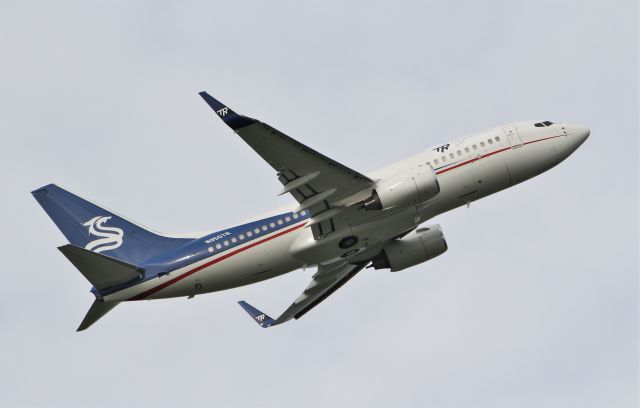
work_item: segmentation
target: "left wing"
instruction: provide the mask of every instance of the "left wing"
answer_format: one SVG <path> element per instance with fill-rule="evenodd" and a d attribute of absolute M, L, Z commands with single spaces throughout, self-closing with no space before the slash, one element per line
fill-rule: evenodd
<path fill-rule="evenodd" d="M 324 300 L 348 281 L 367 265 L 369 261 L 354 263 L 350 263 L 346 261 L 341 261 L 330 264 L 319 266 L 318 271 L 314 274 L 311 282 L 302 293 L 289 308 L 284 311 L 277 319 L 273 319 L 264 313 L 244 301 L 238 302 L 243 308 L 261 327 L 265 328 L 283 323 L 293 318 L 298 319 Z"/>
<path fill-rule="evenodd" d="M 200 95 L 224 122 L 230 127 L 276 171 L 283 188 L 280 194 L 290 193 L 298 202 L 299 206 L 296 211 L 309 210 L 312 217 L 311 223 L 316 240 L 336 230 L 336 226 L 332 219 L 336 214 L 347 206 L 358 201 L 343 203 L 341 201 L 363 190 L 373 188 L 373 180 L 308 147 L 265 123 L 236 113 L 206 92 L 200 92 Z"/>

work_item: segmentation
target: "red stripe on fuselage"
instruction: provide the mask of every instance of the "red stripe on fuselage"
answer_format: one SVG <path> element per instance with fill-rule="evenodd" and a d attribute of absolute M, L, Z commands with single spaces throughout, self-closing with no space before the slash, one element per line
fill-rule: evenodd
<path fill-rule="evenodd" d="M 506 148 L 500 149 L 495 151 L 464 162 L 460 163 L 456 165 L 436 172 L 436 174 L 441 174 L 446 172 L 463 166 L 481 159 L 512 149 L 510 146 Z M 532 144 L 533 143 L 561 137 L 563 135 L 557 135 L 559 136 L 554 136 L 540 139 L 527 142 L 522 145 Z"/>
<path fill-rule="evenodd" d="M 142 300 L 175 283 L 205 268 L 251 248 L 273 239 L 300 228 L 307 224 L 305 223 L 280 232 L 269 237 L 253 243 L 244 247 L 231 252 L 211 261 L 186 272 L 181 275 L 131 298 L 127 300 Z M 436 174 L 441 174 L 479 160 L 511 149 L 511 147 L 507 147 L 458 164 L 440 171 L 436 172 Z M 533 143 L 556 138 L 563 135 L 559 135 L 531 141 L 522 144 L 527 145 Z"/>
<path fill-rule="evenodd" d="M 128 301 L 137 300 L 142 300 L 171 285 L 201 270 L 231 257 L 232 256 L 278 237 L 305 226 L 306 222 L 263 239 L 252 243 L 246 246 L 233 251 L 226 254 L 186 272 L 179 276 L 139 294 L 127 299 Z"/>

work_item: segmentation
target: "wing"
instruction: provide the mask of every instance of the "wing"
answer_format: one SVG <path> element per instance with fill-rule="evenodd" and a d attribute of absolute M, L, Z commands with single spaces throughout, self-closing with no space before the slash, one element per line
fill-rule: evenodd
<path fill-rule="evenodd" d="M 265 328 L 283 323 L 293 318 L 297 319 L 301 317 L 324 300 L 338 289 L 365 267 L 368 261 L 356 263 L 351 263 L 344 261 L 340 261 L 326 265 L 321 265 L 313 276 L 312 281 L 298 298 L 294 302 L 291 306 L 282 313 L 277 319 L 273 319 L 264 313 L 244 301 L 238 302 L 253 319 L 260 325 Z"/>
<path fill-rule="evenodd" d="M 311 225 L 316 239 L 326 236 L 336 230 L 336 225 L 331 219 L 341 210 L 359 201 L 355 198 L 350 202 L 343 201 L 362 191 L 372 188 L 373 181 L 361 174 L 329 158 L 297 141 L 265 123 L 236 113 L 228 107 L 205 92 L 199 94 L 224 122 L 230 127 L 276 171 L 279 181 L 284 185 L 280 194 L 290 193 L 299 203 L 298 211 L 309 210 L 312 216 Z"/>

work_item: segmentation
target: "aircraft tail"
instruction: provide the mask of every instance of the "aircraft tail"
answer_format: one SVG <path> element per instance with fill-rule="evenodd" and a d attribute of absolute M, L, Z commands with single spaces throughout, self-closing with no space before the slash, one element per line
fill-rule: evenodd
<path fill-rule="evenodd" d="M 90 308 L 85 317 L 76 331 L 83 331 L 89 327 L 105 315 L 121 302 L 107 302 L 97 299 L 96 299 Z"/>
<path fill-rule="evenodd" d="M 104 255 L 87 250 L 70 244 L 59 247 L 59 249 L 68 259 L 85 277 L 99 291 L 121 285 L 127 286 L 135 283 L 143 277 L 144 270 L 137 267 Z M 78 331 L 85 330 L 105 315 L 121 302 L 115 301 L 104 301 L 101 297 L 97 297 L 77 330 Z"/>
<path fill-rule="evenodd" d="M 131 265 L 139 265 L 144 261 L 180 246 L 192 240 L 188 238 L 176 238 L 162 236 L 121 217 L 111 212 L 77 196 L 53 184 L 49 184 L 32 192 L 34 197 L 73 246 L 97 253 L 106 253 L 110 257 Z"/>
<path fill-rule="evenodd" d="M 132 284 L 139 280 L 143 277 L 144 270 L 135 266 L 98 253 L 93 252 L 70 244 L 59 247 L 59 249 L 67 258 L 85 277 L 98 291 L 108 289 L 120 285 Z"/>

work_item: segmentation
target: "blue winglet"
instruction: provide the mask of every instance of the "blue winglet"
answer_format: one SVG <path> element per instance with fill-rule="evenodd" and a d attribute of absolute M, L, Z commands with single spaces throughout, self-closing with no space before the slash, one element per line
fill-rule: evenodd
<path fill-rule="evenodd" d="M 244 301 L 239 301 L 238 303 L 261 327 L 265 328 L 269 327 L 274 324 L 275 320 L 270 317 L 264 313 Z"/>
<path fill-rule="evenodd" d="M 245 127 L 258 122 L 257 120 L 236 113 L 228 107 L 204 91 L 199 93 L 199 94 L 204 100 L 216 113 L 228 126 L 235 130 Z"/>

